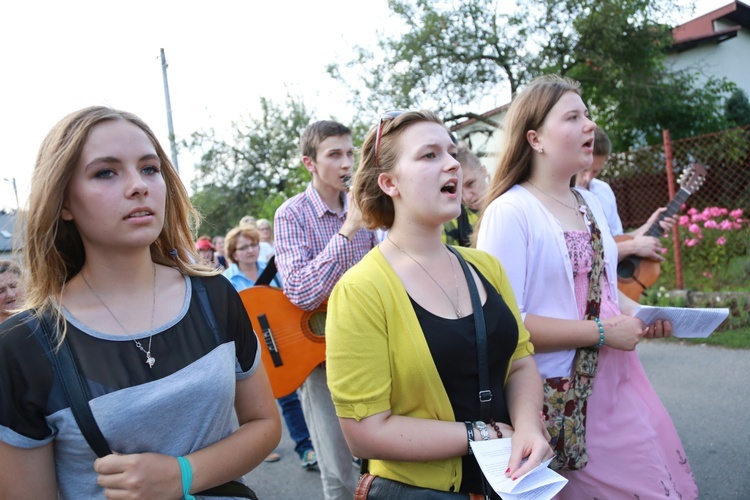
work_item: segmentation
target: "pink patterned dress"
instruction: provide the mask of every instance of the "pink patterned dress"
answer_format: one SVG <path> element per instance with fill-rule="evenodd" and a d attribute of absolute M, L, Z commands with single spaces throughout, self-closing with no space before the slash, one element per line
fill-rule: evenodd
<path fill-rule="evenodd" d="M 602 347 L 599 354 L 597 374 L 594 380 L 593 392 L 588 401 L 586 429 L 586 440 L 589 462 L 583 470 L 562 472 L 569 482 L 555 498 L 563 500 L 610 499 L 675 499 L 692 500 L 698 498 L 698 491 L 682 445 L 671 419 L 647 378 L 636 351 L 624 351 Z M 585 231 L 567 231 L 564 235 L 572 260 L 576 298 L 580 318 L 584 319 L 589 285 L 588 273 L 592 263 L 592 251 L 589 232 Z M 621 315 L 616 297 L 612 297 L 605 277 L 600 314 L 602 320 Z"/>

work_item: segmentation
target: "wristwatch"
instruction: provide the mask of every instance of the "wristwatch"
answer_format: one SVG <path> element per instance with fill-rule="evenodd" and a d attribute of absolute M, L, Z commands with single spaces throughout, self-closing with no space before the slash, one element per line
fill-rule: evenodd
<path fill-rule="evenodd" d="M 483 441 L 491 440 L 490 439 L 490 437 L 488 429 L 486 424 L 482 421 L 477 421 L 473 423 L 481 435 Z"/>

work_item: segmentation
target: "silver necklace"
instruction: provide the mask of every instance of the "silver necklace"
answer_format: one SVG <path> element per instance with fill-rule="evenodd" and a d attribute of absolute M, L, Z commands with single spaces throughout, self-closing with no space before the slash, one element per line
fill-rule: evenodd
<path fill-rule="evenodd" d="M 124 333 L 129 336 L 129 332 L 127 330 L 120 322 L 111 310 L 93 288 L 87 280 L 82 270 L 81 275 L 85 283 L 91 292 L 105 308 Z M 148 349 L 144 349 L 141 343 L 136 339 L 132 339 L 138 349 L 145 353 L 146 357 L 145 362 L 152 368 L 156 360 L 151 354 L 152 334 L 149 338 Z M 156 270 L 155 265 L 152 261 L 153 271 L 153 280 L 152 303 L 152 307 L 150 325 L 150 330 L 153 330 L 154 313 L 155 307 L 156 283 Z"/>
<path fill-rule="evenodd" d="M 558 203 L 564 206 L 573 210 L 577 217 L 581 217 L 582 215 L 579 209 L 575 207 L 561 201 L 554 196 L 544 191 L 533 183 L 531 180 L 528 180 L 529 184 L 530 184 L 539 191 L 543 194 L 552 199 Z"/>
<path fill-rule="evenodd" d="M 447 249 L 446 249 L 453 275 L 455 287 L 456 299 L 455 304 L 446 291 L 420 263 L 413 257 L 391 239 L 389 234 L 386 234 L 387 239 L 398 249 L 405 255 L 415 262 L 439 288 L 444 294 L 451 304 L 453 308 L 457 318 L 461 318 L 462 316 L 461 312 L 458 306 L 459 300 L 459 295 L 458 284 L 453 261 Z"/>

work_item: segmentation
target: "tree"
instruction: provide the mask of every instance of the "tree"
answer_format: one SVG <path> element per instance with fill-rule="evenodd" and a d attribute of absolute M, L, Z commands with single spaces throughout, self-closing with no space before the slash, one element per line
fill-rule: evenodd
<path fill-rule="evenodd" d="M 736 89 L 725 104 L 725 116 L 728 121 L 740 127 L 750 124 L 750 102 L 745 92 L 741 89 Z"/>
<path fill-rule="evenodd" d="M 450 125 L 468 117 L 482 120 L 477 106 L 484 97 L 504 92 L 507 96 L 501 103 L 508 102 L 516 91 L 535 76 L 554 72 L 579 80 L 593 116 L 608 130 L 616 149 L 660 142 L 662 128 L 669 128 L 674 138 L 715 130 L 725 124 L 721 111 L 722 94 L 732 87 L 726 81 L 713 79 L 700 83 L 694 82 L 690 73 L 670 70 L 666 64 L 666 51 L 671 43 L 670 31 L 661 21 L 680 10 L 670 0 L 521 0 L 513 12 L 500 12 L 501 3 L 494 0 L 458 0 L 450 3 L 427 0 L 389 0 L 392 13 L 403 21 L 405 32 L 389 37 L 380 34 L 378 53 L 359 48 L 355 60 L 346 65 L 329 65 L 329 74 L 351 85 L 355 102 L 365 109 L 427 107 L 436 110 Z"/>
<path fill-rule="evenodd" d="M 289 97 L 285 107 L 275 105 L 265 98 L 260 98 L 261 118 L 249 118 L 248 124 L 233 123 L 233 137 L 230 141 L 219 138 L 214 130 L 193 133 L 182 145 L 201 155 L 196 168 L 196 177 L 192 184 L 194 194 L 192 200 L 204 217 L 203 233 L 223 234 L 236 225 L 242 216 L 250 214 L 255 217 L 272 219 L 275 211 L 281 203 L 292 195 L 302 191 L 309 180 L 309 174 L 301 162 L 299 151 L 299 137 L 303 129 L 311 121 L 311 117 L 301 100 Z"/>

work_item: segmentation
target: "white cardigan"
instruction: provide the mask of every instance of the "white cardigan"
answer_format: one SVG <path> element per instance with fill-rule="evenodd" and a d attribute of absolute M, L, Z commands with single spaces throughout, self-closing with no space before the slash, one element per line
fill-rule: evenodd
<path fill-rule="evenodd" d="M 516 184 L 508 191 L 490 203 L 483 216 L 477 239 L 477 248 L 489 252 L 501 261 L 515 294 L 523 319 L 528 313 L 547 317 L 578 320 L 578 308 L 576 303 L 572 267 L 561 224 L 531 192 Z M 585 190 L 579 190 L 591 209 L 600 229 L 604 243 L 605 271 L 609 281 L 611 295 L 617 301 L 617 280 L 616 276 L 617 250 L 600 203 L 596 196 Z M 567 376 L 571 374 L 575 349 L 560 351 L 534 354 L 542 378 Z"/>

